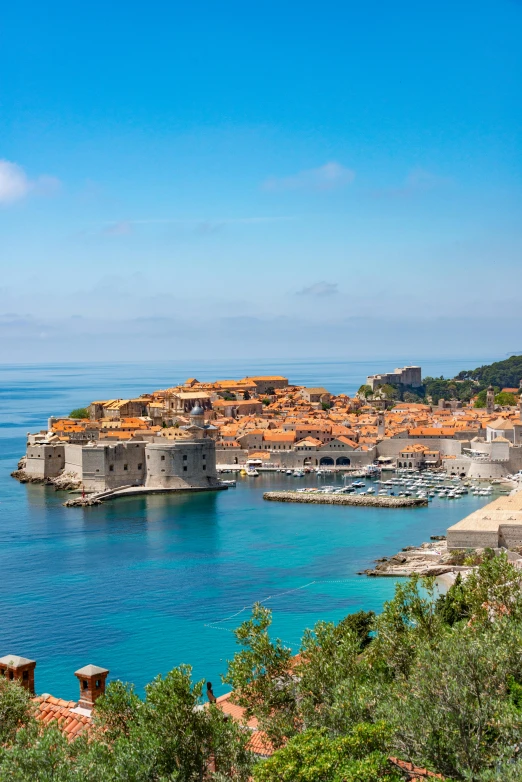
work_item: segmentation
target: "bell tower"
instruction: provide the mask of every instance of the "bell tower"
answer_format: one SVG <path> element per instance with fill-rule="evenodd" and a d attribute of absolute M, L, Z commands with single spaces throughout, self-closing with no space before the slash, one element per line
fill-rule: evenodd
<path fill-rule="evenodd" d="M 384 437 L 385 435 L 385 417 L 383 412 L 378 413 L 377 429 L 377 433 L 379 437 Z"/>
<path fill-rule="evenodd" d="M 493 414 L 495 405 L 494 399 L 495 395 L 493 386 L 490 385 L 487 390 L 486 405 L 487 412 Z"/>

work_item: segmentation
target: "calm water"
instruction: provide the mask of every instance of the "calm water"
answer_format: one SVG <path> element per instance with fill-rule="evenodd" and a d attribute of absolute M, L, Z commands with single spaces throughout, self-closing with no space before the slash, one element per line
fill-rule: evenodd
<path fill-rule="evenodd" d="M 74 670 L 89 662 L 110 668 L 111 676 L 134 682 L 140 690 L 153 676 L 183 662 L 193 664 L 195 677 L 211 679 L 220 693 L 219 676 L 236 647 L 231 631 L 249 612 L 240 610 L 261 599 L 274 610 L 274 632 L 296 648 L 303 629 L 321 619 L 334 620 L 361 608 L 378 610 L 393 593 L 393 579 L 371 579 L 355 575 L 375 558 L 427 539 L 484 503 L 484 499 L 468 496 L 457 502 L 435 500 L 428 508 L 400 510 L 291 505 L 262 502 L 262 492 L 267 489 L 318 483 L 318 478 L 293 479 L 279 474 L 238 481 L 237 489 L 207 495 L 130 498 L 84 510 L 63 508 L 64 495 L 42 486 L 22 486 L 8 476 L 25 447 L 25 433 L 44 426 L 48 415 L 65 413 L 96 398 L 131 395 L 174 384 L 194 375 L 202 380 L 262 373 L 286 373 L 294 382 L 325 386 L 333 392 L 353 393 L 370 372 L 395 368 L 390 362 L 290 362 L 252 365 L 210 362 L 187 364 L 0 366 L 0 654 L 20 654 L 37 660 L 37 690 L 68 698 L 77 697 Z M 423 362 L 424 374 L 449 376 L 462 369 L 490 362 L 488 358 L 457 361 Z"/>

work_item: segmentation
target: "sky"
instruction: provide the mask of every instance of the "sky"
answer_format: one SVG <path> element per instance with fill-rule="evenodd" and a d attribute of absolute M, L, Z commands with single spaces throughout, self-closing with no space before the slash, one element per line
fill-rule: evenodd
<path fill-rule="evenodd" d="M 482 356 L 522 352 L 522 101 L 522 2 L 518 0 L 322 0 L 250 0 L 87 3 L 19 1 L 4 5 L 0 25 L 0 362 L 252 357 Z"/>

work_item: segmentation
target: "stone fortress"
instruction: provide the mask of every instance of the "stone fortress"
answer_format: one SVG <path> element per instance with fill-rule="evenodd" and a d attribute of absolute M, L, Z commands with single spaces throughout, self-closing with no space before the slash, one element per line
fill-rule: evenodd
<path fill-rule="evenodd" d="M 102 440 L 88 441 L 84 444 L 67 442 L 61 443 L 50 442 L 46 432 L 39 435 L 28 435 L 27 449 L 23 471 L 25 480 L 45 481 L 62 477 L 70 484 L 75 483 L 87 492 L 101 492 L 126 487 L 144 487 L 151 490 L 195 490 L 216 489 L 221 487 L 216 471 L 215 441 L 208 435 L 208 427 L 204 422 L 204 410 L 196 405 L 190 412 L 190 424 L 184 428 L 183 437 L 174 442 L 160 436 L 128 441 L 107 442 Z"/>
<path fill-rule="evenodd" d="M 380 387 L 387 384 L 417 388 L 422 387 L 422 372 L 420 366 L 407 366 L 407 367 L 395 369 L 393 373 L 376 374 L 367 377 L 367 383 L 374 392 Z"/>

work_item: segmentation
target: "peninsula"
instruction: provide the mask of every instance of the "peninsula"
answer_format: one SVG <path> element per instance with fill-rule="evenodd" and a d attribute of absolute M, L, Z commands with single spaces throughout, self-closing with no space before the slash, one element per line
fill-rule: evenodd
<path fill-rule="evenodd" d="M 262 468 L 313 470 L 356 470 L 375 464 L 388 469 L 443 469 L 448 475 L 477 480 L 501 479 L 522 470 L 521 356 L 506 361 L 463 373 L 453 380 L 422 378 L 421 367 L 410 366 L 371 376 L 355 395 L 334 394 L 326 388 L 295 385 L 283 376 L 257 376 L 203 383 L 191 377 L 185 383 L 130 399 L 97 400 L 67 416 L 49 417 L 47 429 L 27 436 L 27 450 L 13 476 L 24 482 L 45 482 L 61 489 L 75 489 L 91 494 L 139 487 L 156 491 L 219 489 L 218 470 L 253 463 Z M 512 384 L 506 387 L 490 385 L 504 379 Z"/>

